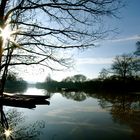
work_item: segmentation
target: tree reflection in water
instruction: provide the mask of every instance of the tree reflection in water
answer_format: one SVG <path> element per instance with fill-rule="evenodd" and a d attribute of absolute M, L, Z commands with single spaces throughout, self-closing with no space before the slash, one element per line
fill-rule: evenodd
<path fill-rule="evenodd" d="M 8 110 L 6 114 L 4 112 L 2 104 L 0 107 L 0 118 L 1 116 L 0 125 L 0 140 L 34 140 L 39 139 L 40 134 L 41 136 L 41 131 L 44 127 L 45 129 L 45 122 L 43 121 L 36 121 L 35 123 L 27 125 L 23 125 L 25 120 L 25 116 L 20 112 L 17 111 L 17 109 L 12 109 Z"/>
<path fill-rule="evenodd" d="M 68 99 L 70 99 L 78 101 L 83 101 L 90 97 L 99 99 L 99 105 L 104 109 L 108 110 L 112 116 L 112 120 L 117 123 L 124 124 L 125 124 L 131 128 L 133 132 L 132 136 L 134 140 L 140 140 L 140 94 L 118 93 L 120 94 L 112 93 L 93 93 L 75 92 L 63 92 L 65 91 L 61 92 L 62 96 Z"/>
<path fill-rule="evenodd" d="M 72 99 L 76 101 L 83 101 L 87 98 L 87 94 L 84 92 L 61 92 L 62 96 L 67 98 L 68 99 Z"/>
<path fill-rule="evenodd" d="M 89 97 L 96 98 L 100 99 L 99 100 L 99 105 L 104 109 L 108 110 L 112 116 L 112 120 L 117 123 L 124 124 L 125 124 L 131 128 L 133 132 L 132 136 L 134 140 L 139 140 L 140 138 L 140 101 L 140 95 L 136 94 L 138 95 L 126 93 L 125 94 L 123 93 L 115 94 L 117 93 L 96 93 L 96 94 L 80 92 L 61 92 L 62 96 L 68 99 L 70 99 L 78 101 L 83 101 Z"/>
<path fill-rule="evenodd" d="M 127 124 L 131 128 L 133 132 L 132 136 L 134 140 L 139 140 L 140 138 L 140 106 L 140 96 L 136 95 L 128 95 L 130 94 L 124 95 L 125 94 L 119 95 L 114 95 L 109 94 L 105 95 L 99 95 L 98 98 L 100 98 L 100 104 L 102 108 L 109 109 L 113 119 L 113 121 L 122 124 Z"/>

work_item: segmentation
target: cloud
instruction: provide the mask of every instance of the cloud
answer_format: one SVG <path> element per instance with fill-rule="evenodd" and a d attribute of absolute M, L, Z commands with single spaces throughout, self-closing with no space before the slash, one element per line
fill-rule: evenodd
<path fill-rule="evenodd" d="M 91 65 L 98 64 L 112 64 L 114 58 L 81 58 L 77 59 L 77 64 L 83 65 L 86 64 L 93 64 Z"/>
<path fill-rule="evenodd" d="M 79 112 L 91 113 L 95 112 L 99 112 L 103 113 L 104 112 L 108 112 L 106 110 L 99 108 L 97 108 L 97 106 L 92 107 L 94 106 L 72 106 L 72 110 L 71 108 L 69 109 L 66 107 L 61 108 L 57 108 L 53 110 L 48 111 L 46 115 L 52 117 L 56 117 L 63 118 L 67 119 L 71 117 L 70 115 L 74 115 L 72 114 Z"/>
<path fill-rule="evenodd" d="M 134 36 L 130 36 L 122 38 L 115 39 L 109 40 L 106 41 L 109 42 L 115 42 L 113 43 L 118 42 L 130 41 L 135 40 L 140 40 L 140 36 L 138 35 L 132 35 Z"/>

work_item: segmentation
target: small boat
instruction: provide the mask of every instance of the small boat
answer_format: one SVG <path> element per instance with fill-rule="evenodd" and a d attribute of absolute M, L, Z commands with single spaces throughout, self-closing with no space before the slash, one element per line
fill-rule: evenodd
<path fill-rule="evenodd" d="M 46 99 L 50 98 L 49 96 L 35 95 L 21 95 L 15 94 L 3 93 L 3 96 L 0 96 L 0 105 L 10 106 L 15 107 L 28 108 L 32 109 L 30 108 L 35 108 L 37 104 L 38 105 L 48 105 L 51 103 L 47 100 Z"/>

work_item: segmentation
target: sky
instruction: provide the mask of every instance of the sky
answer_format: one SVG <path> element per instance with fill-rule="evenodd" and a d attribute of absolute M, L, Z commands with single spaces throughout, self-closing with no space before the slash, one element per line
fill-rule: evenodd
<path fill-rule="evenodd" d="M 74 61 L 74 63 L 73 67 L 67 70 L 63 71 L 53 71 L 36 66 L 35 66 L 31 68 L 26 71 L 23 77 L 23 79 L 31 82 L 44 81 L 49 73 L 54 80 L 60 81 L 68 76 L 71 76 L 77 74 L 82 74 L 86 76 L 90 79 L 97 78 L 102 68 L 109 68 L 111 65 L 115 56 L 120 55 L 127 53 L 131 53 L 135 51 L 136 47 L 135 43 L 139 40 L 140 40 L 140 7 L 139 9 L 140 4 L 140 0 L 125 0 L 127 1 L 126 6 L 122 9 L 120 11 L 119 18 L 113 18 L 107 19 L 106 24 L 112 28 L 112 29 L 116 29 L 117 27 L 117 34 L 114 33 L 111 37 L 111 35 L 106 38 L 108 39 L 101 40 L 97 42 L 98 46 L 84 50 L 80 50 L 74 51 L 73 57 Z"/>

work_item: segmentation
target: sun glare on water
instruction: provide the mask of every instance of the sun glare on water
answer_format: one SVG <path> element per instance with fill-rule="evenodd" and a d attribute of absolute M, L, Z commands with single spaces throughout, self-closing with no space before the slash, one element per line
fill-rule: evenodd
<path fill-rule="evenodd" d="M 9 137 L 11 135 L 12 131 L 8 129 L 5 129 L 4 135 L 7 137 Z"/>

